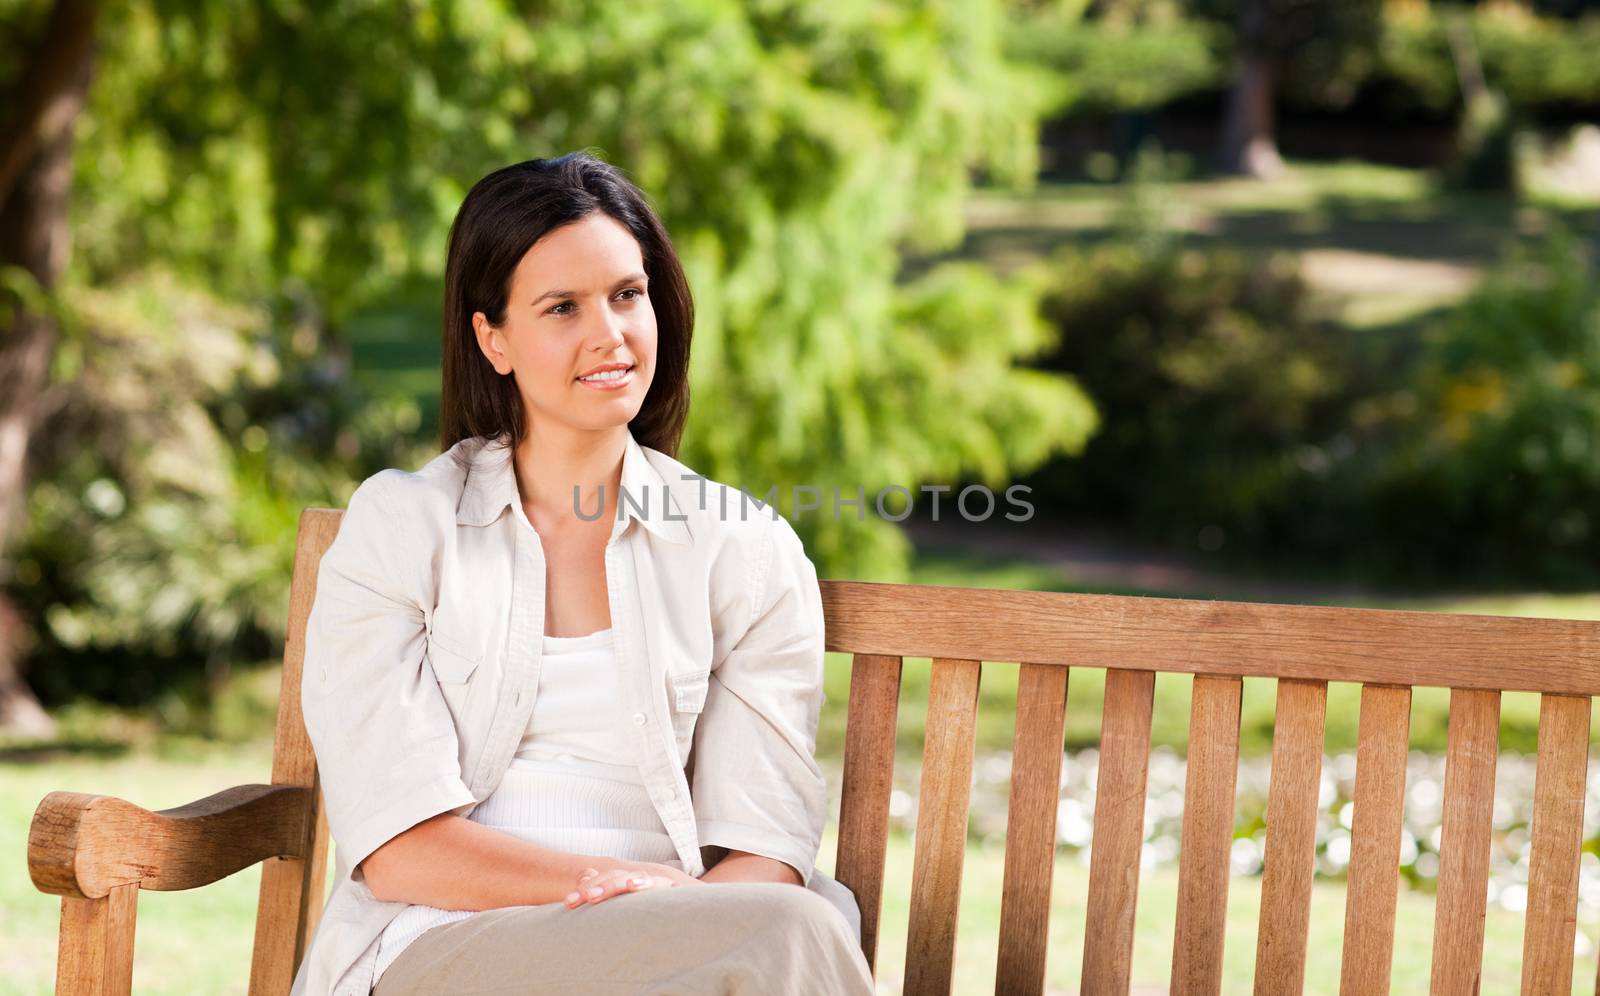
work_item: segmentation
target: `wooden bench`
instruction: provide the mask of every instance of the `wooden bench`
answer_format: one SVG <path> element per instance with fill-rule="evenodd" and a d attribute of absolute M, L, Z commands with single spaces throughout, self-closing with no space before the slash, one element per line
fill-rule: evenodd
<path fill-rule="evenodd" d="M 1591 697 L 1600 691 L 1600 622 L 824 581 L 829 649 L 853 654 L 835 874 L 861 901 L 864 951 L 876 970 L 896 722 L 903 656 L 933 658 L 916 834 L 904 992 L 950 992 L 982 661 L 1020 662 L 995 991 L 1042 993 L 1069 667 L 1107 669 L 1086 917 L 1094 936 L 1083 948 L 1083 992 L 1126 993 L 1130 984 L 1155 673 L 1194 674 L 1171 991 L 1220 993 L 1235 794 L 1242 678 L 1279 678 L 1255 977 L 1257 994 L 1299 992 L 1304 983 L 1327 682 L 1358 682 L 1362 689 L 1341 993 L 1387 993 L 1393 943 L 1411 686 L 1448 686 L 1451 695 L 1432 977 L 1435 994 L 1476 994 L 1481 967 L 1501 690 L 1531 690 L 1542 694 L 1522 992 L 1570 993 Z M 151 812 L 112 797 L 56 792 L 41 801 L 29 832 L 29 871 L 39 889 L 62 897 L 58 993 L 129 993 L 137 893 L 198 887 L 260 862 L 264 864 L 249 989 L 258 996 L 286 993 L 324 903 L 328 835 L 298 693 L 316 566 L 339 526 L 340 511 L 308 508 L 300 520 L 271 784 L 236 787 L 181 808 Z"/>

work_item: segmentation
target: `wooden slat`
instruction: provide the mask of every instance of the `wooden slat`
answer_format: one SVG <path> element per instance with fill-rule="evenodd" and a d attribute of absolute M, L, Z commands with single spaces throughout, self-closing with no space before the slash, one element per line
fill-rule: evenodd
<path fill-rule="evenodd" d="M 56 996 L 127 996 L 131 993 L 138 885 L 128 884 L 114 887 L 104 896 L 92 899 L 70 896 L 62 896 L 56 984 Z"/>
<path fill-rule="evenodd" d="M 1054 864 L 1068 678 L 1067 668 L 1020 664 L 1008 809 L 997 972 L 995 992 L 1010 994 L 1036 994 L 1044 992 L 1051 891 Z"/>
<path fill-rule="evenodd" d="M 1500 706 L 1499 693 L 1457 688 L 1451 692 L 1431 984 L 1433 996 L 1477 996 L 1481 976 Z"/>
<path fill-rule="evenodd" d="M 907 996 L 928 996 L 951 992 L 957 917 L 968 822 L 978 693 L 981 664 L 975 660 L 933 660 L 919 793 L 904 989 Z"/>
<path fill-rule="evenodd" d="M 1087 924 L 1080 989 L 1085 993 L 1125 993 L 1129 991 L 1148 770 L 1154 677 L 1150 671 L 1111 669 L 1106 676 L 1087 907 Z"/>
<path fill-rule="evenodd" d="M 323 908 L 329 835 L 313 749 L 303 718 L 300 693 L 307 623 L 316 592 L 316 579 L 321 560 L 337 533 L 343 512 L 309 508 L 301 514 L 291 586 L 289 612 L 275 736 L 272 784 L 307 787 L 309 800 L 299 856 L 267 859 L 262 868 L 249 987 L 250 996 L 272 996 L 288 992 Z"/>
<path fill-rule="evenodd" d="M 835 879 L 854 892 L 861 914 L 861 943 L 869 965 L 875 974 L 888 835 L 889 806 L 893 783 L 897 713 L 903 663 L 900 657 L 858 655 L 854 656 L 848 700 Z"/>
<path fill-rule="evenodd" d="M 1411 689 L 1404 687 L 1369 685 L 1362 688 L 1358 739 L 1356 776 L 1341 974 L 1341 996 L 1388 996 L 1391 980 L 1400 847 L 1403 822 L 1411 697 Z"/>
<path fill-rule="evenodd" d="M 1411 611 L 888 584 L 825 580 L 820 584 L 827 621 L 827 648 L 840 651 L 1194 673 L 1600 695 L 1600 622 Z"/>
<path fill-rule="evenodd" d="M 1226 911 L 1235 810 L 1242 679 L 1198 675 L 1192 689 L 1171 992 L 1176 995 L 1221 993 Z"/>
<path fill-rule="evenodd" d="M 1570 993 L 1572 988 L 1580 855 L 1582 837 L 1590 727 L 1590 700 L 1586 697 L 1544 695 L 1541 704 L 1530 866 L 1521 987 L 1523 994 Z"/>
<path fill-rule="evenodd" d="M 1297 994 L 1303 991 L 1311 889 L 1315 864 L 1317 810 L 1324 738 L 1326 683 L 1285 678 L 1278 683 L 1266 824 L 1266 837 L 1254 989 L 1257 996 L 1273 994 Z"/>

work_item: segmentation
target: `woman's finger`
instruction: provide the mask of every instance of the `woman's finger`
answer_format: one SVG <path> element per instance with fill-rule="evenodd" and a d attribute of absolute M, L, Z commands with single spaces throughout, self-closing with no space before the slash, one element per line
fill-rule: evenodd
<path fill-rule="evenodd" d="M 584 869 L 579 876 L 574 891 L 568 893 L 564 901 L 569 907 L 578 904 L 582 897 L 584 889 L 591 884 L 600 874 L 598 869 L 591 867 Z"/>
<path fill-rule="evenodd" d="M 624 893 L 648 890 L 661 883 L 656 877 L 643 873 L 634 873 L 623 878 L 614 890 L 609 890 L 603 895 L 590 901 L 592 903 L 597 903 Z"/>
<path fill-rule="evenodd" d="M 566 897 L 566 902 L 569 907 L 602 900 L 609 894 L 621 888 L 625 878 L 614 871 L 582 880 L 577 889 Z"/>
<path fill-rule="evenodd" d="M 565 902 L 570 909 L 581 905 L 598 903 L 625 892 L 645 890 L 666 883 L 657 877 L 642 873 L 616 872 L 586 884 L 568 895 Z"/>

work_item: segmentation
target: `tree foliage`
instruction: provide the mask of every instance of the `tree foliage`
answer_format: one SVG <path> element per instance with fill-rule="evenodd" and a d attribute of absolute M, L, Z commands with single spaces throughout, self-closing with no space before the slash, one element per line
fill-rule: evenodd
<path fill-rule="evenodd" d="M 27 546 L 37 618 L 48 646 L 202 633 L 208 647 L 277 625 L 267 607 L 282 603 L 294 511 L 308 503 L 341 504 L 356 480 L 386 465 L 416 465 L 430 453 L 426 406 L 415 396 L 372 400 L 350 382 L 351 334 L 381 316 L 404 349 L 438 341 L 437 299 L 449 221 L 476 178 L 507 162 L 587 148 L 625 169 L 656 203 L 681 253 L 697 298 L 692 415 L 681 458 L 704 473 L 761 493 L 802 483 L 853 492 L 972 476 L 993 484 L 1083 443 L 1094 422 L 1092 406 L 1068 378 L 1019 368 L 1053 341 L 1032 285 L 953 263 L 905 276 L 902 253 L 936 253 L 960 242 L 963 198 L 976 178 L 1025 188 L 1033 180 L 1041 87 L 1001 54 L 1002 8 L 992 1 L 853 5 L 693 0 L 662 6 L 604 2 L 224 3 L 145 0 L 106 9 L 99 76 L 79 128 L 72 266 L 53 303 L 78 317 L 56 372 L 94 419 L 65 419 L 37 446 L 42 455 Z M 871 517 L 811 513 L 796 520 L 825 574 L 900 575 L 907 545 L 895 527 Z M 114 396 L 94 377 L 131 355 L 130 336 L 156 358 Z M 21 25 L 38 16 L 34 0 L 0 0 L 0 20 Z M 182 545 L 197 570 L 151 570 Z M 0 79 L 24 54 L 0 51 Z M 195 471 L 152 477 L 159 461 Z M 178 501 L 168 520 L 151 511 L 164 500 Z"/>

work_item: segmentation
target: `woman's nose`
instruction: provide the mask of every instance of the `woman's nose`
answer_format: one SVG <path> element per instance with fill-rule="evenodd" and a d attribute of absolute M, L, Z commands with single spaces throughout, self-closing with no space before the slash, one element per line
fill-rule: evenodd
<path fill-rule="evenodd" d="M 601 326 L 592 332 L 589 341 L 589 348 L 594 349 L 613 348 L 620 345 L 625 341 L 624 330 L 624 321 L 621 316 L 609 314 L 603 314 L 599 321 Z"/>

